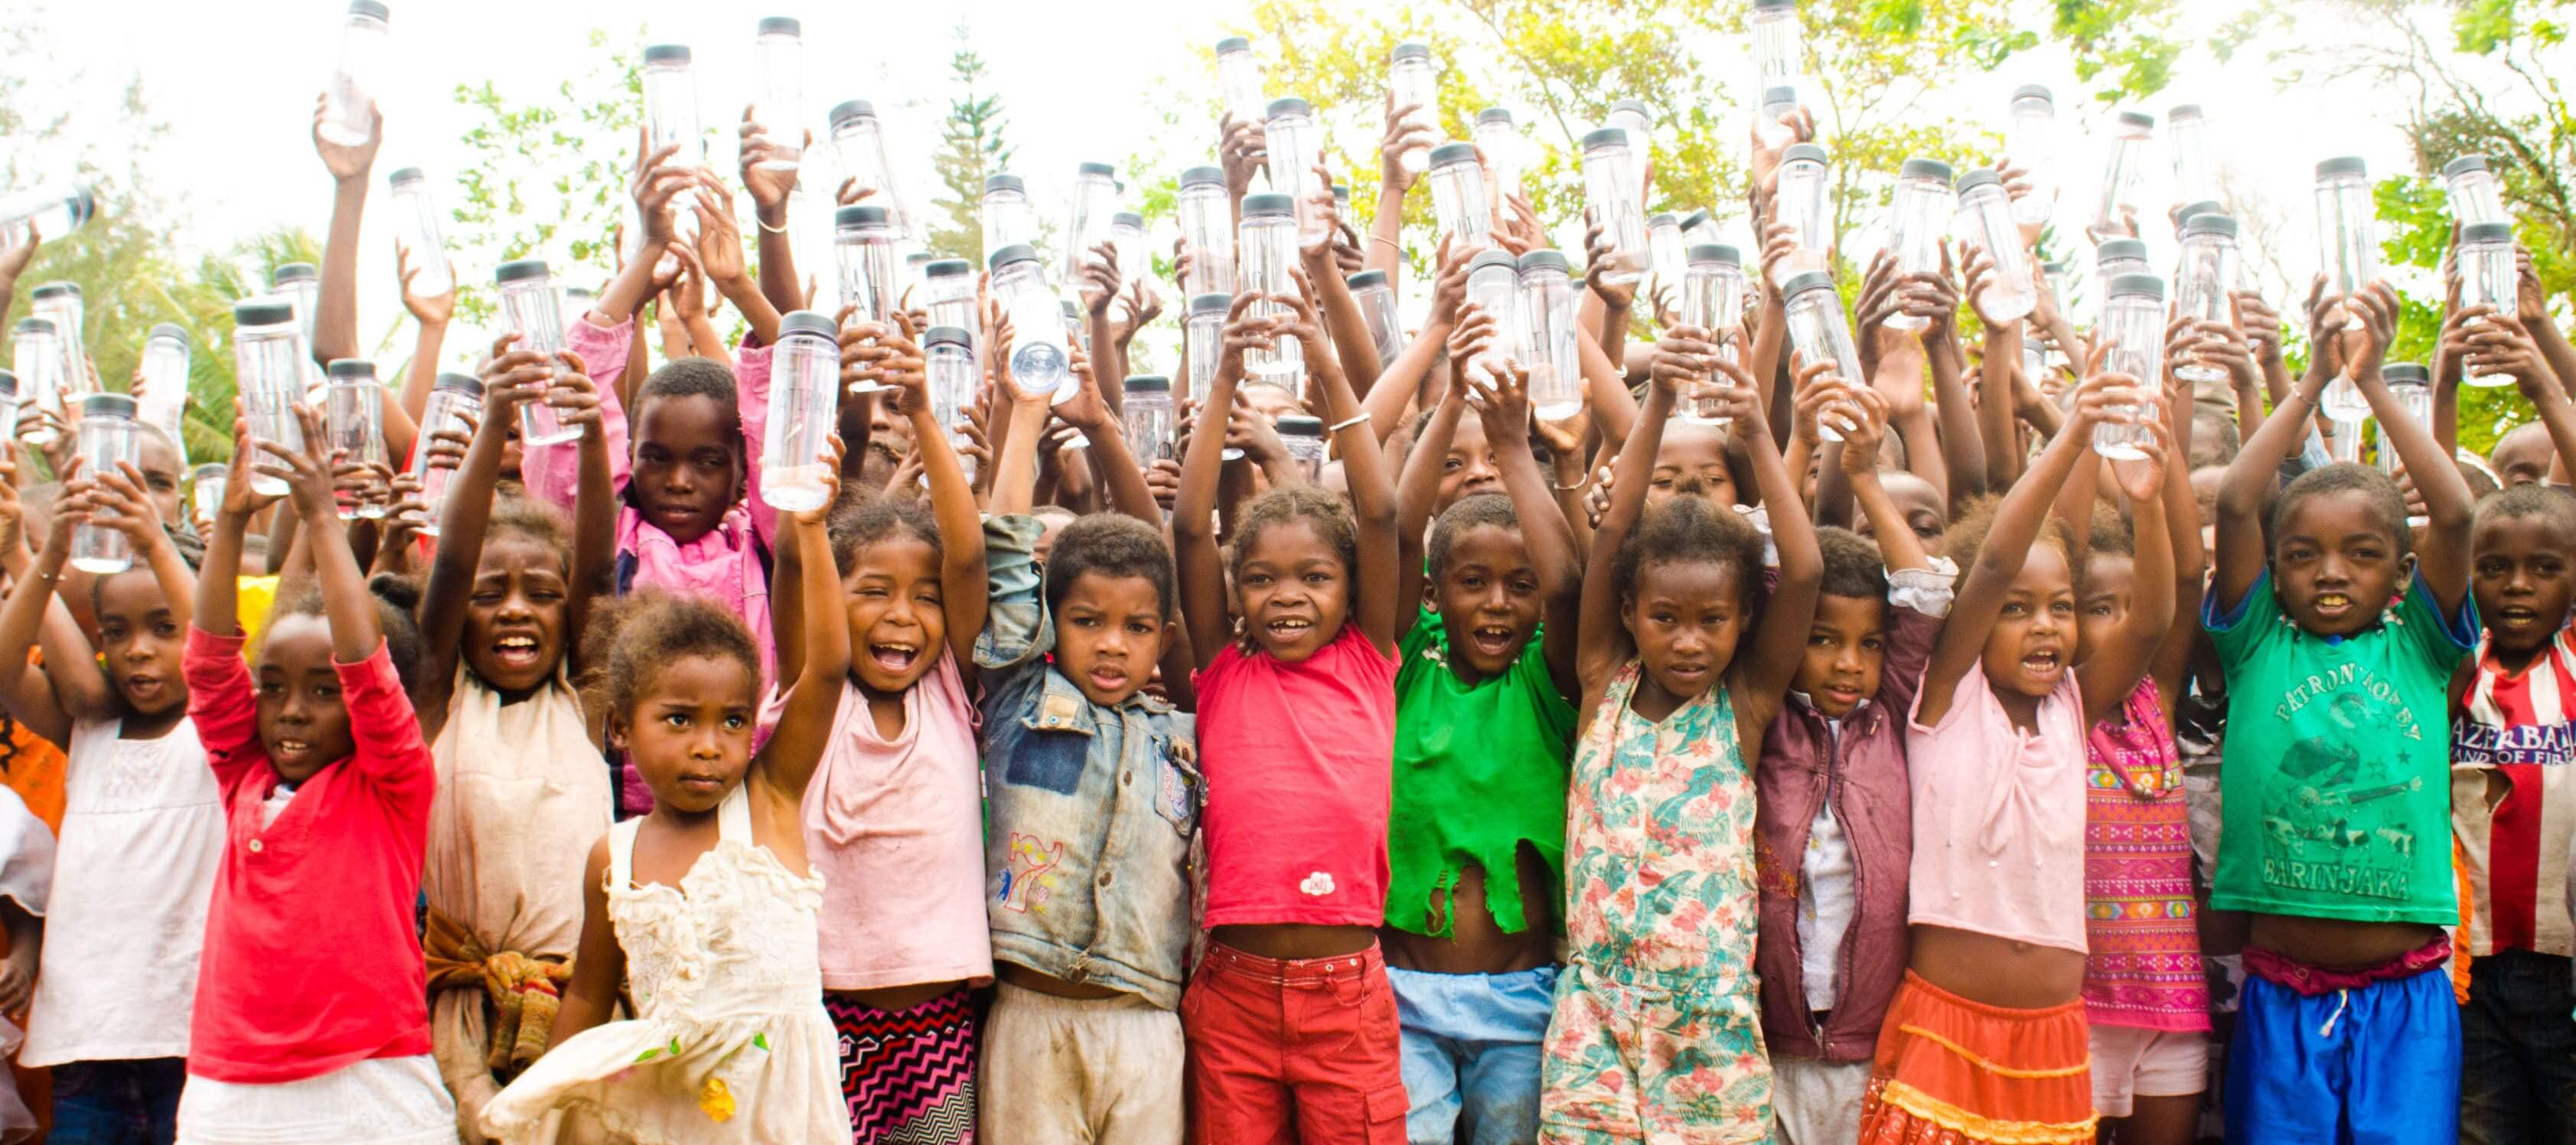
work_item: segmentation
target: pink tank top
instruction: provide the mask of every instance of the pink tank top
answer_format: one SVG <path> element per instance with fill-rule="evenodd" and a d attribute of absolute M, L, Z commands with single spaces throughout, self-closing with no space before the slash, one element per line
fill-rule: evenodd
<path fill-rule="evenodd" d="M 1909 924 L 1935 925 L 2081 953 L 2087 950 L 2085 918 L 2085 744 L 2076 675 L 2070 669 L 2039 708 L 2036 734 L 2021 733 L 1997 700 L 1981 668 L 1972 666 L 1959 680 L 1948 711 L 1934 727 L 1909 720 L 1908 755 L 1914 822 Z"/>
<path fill-rule="evenodd" d="M 2189 824 L 2178 757 L 2157 684 L 2146 678 L 2127 698 L 2120 713 L 2095 725 L 2088 733 L 2086 885 L 2089 953 L 2082 991 L 2091 1023 L 2173 1031 L 2209 1030 L 2207 983 L 2199 955 Z"/>

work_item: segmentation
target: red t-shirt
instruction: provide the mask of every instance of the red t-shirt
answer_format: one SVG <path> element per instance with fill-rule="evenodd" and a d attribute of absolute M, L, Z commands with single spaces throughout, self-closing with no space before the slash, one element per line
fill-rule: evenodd
<path fill-rule="evenodd" d="M 328 765 L 301 785 L 270 827 L 261 826 L 261 807 L 280 781 L 258 735 L 253 685 L 237 637 L 220 637 L 191 626 L 183 659 L 192 717 L 224 795 L 228 835 L 208 914 L 191 1025 L 189 1074 L 236 1084 L 276 1084 L 318 1076 L 364 1059 L 429 1054 L 425 969 L 413 918 L 435 781 L 433 762 L 384 646 L 359 664 L 336 664 L 355 742 L 353 757 Z"/>
<path fill-rule="evenodd" d="M 1198 700 L 1197 738 L 1207 787 L 1208 898 L 1204 926 L 1289 923 L 1378 926 L 1383 920 L 1389 869 L 1387 834 L 1391 797 L 1396 660 L 1373 646 L 1355 623 L 1346 622 L 1336 639 L 1297 665 L 1230 644 L 1194 681 Z"/>

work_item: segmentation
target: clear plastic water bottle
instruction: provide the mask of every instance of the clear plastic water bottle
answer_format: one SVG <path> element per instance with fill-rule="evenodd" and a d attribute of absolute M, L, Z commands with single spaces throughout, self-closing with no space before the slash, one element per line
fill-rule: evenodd
<path fill-rule="evenodd" d="M 1107 163 L 1083 162 L 1078 165 L 1071 195 L 1070 216 L 1066 233 L 1067 240 L 1060 274 L 1065 281 L 1074 281 L 1083 266 L 1094 260 L 1093 247 L 1111 241 L 1110 220 L 1116 209 L 1116 185 L 1115 168 Z"/>
<path fill-rule="evenodd" d="M 1012 340 L 1005 357 L 1013 384 L 1029 396 L 1047 396 L 1059 402 L 1078 390 L 1078 380 L 1072 372 L 1061 307 L 1035 250 L 1024 243 L 996 249 L 989 261 L 991 290 L 1001 303 L 1012 327 Z"/>
<path fill-rule="evenodd" d="M 85 341 L 85 304 L 81 288 L 75 283 L 60 281 L 37 285 L 30 293 L 31 314 L 51 319 L 55 323 L 56 345 L 62 364 L 62 377 L 66 393 L 82 393 L 91 389 Z"/>
<path fill-rule="evenodd" d="M 1226 114 L 1241 124 L 1263 120 L 1267 102 L 1262 89 L 1261 69 L 1249 40 L 1243 37 L 1225 37 L 1215 44 L 1216 67 L 1222 105 Z"/>
<path fill-rule="evenodd" d="M 362 146 L 370 137 L 369 104 L 383 76 L 389 38 L 389 9 L 378 0 L 352 0 L 345 13 L 338 64 L 326 90 L 325 115 L 317 131 L 325 141 L 344 146 Z"/>
<path fill-rule="evenodd" d="M 2212 161 L 2209 125 L 2200 105 L 2186 104 L 2170 108 L 2167 117 L 2167 144 L 2172 158 L 2174 177 L 2173 200 L 2186 203 L 2217 200 L 2219 193 Z"/>
<path fill-rule="evenodd" d="M 382 431 L 383 390 L 371 362 L 360 359 L 336 359 L 327 365 L 323 407 L 328 446 L 345 462 L 362 465 L 385 462 L 386 449 Z M 343 501 L 339 510 L 341 518 L 381 518 L 386 511 L 382 503 Z"/>
<path fill-rule="evenodd" d="M 835 250 L 840 302 L 845 306 L 854 306 L 860 319 L 886 323 L 897 306 L 894 264 L 894 232 L 884 207 L 863 203 L 839 208 L 835 214 Z"/>
<path fill-rule="evenodd" d="M 2315 203 L 2321 265 L 2328 276 L 2327 292 L 2345 299 L 2366 287 L 2379 273 L 2374 203 L 2364 160 L 2356 155 L 2325 159 L 2316 165 Z M 2361 329 L 2364 324 L 2358 313 L 2345 306 L 2348 319 L 2345 329 Z"/>
<path fill-rule="evenodd" d="M 968 332 L 968 344 L 972 345 L 979 320 L 976 310 L 976 284 L 970 263 L 962 259 L 936 259 L 924 265 L 923 292 L 930 326 L 953 326 Z"/>
<path fill-rule="evenodd" d="M 1135 212 L 1116 212 L 1111 216 L 1110 239 L 1118 256 L 1117 263 L 1122 285 L 1142 281 L 1151 274 L 1150 254 L 1143 216 Z"/>
<path fill-rule="evenodd" d="M 1473 143 L 1451 142 L 1429 150 L 1429 179 L 1439 235 L 1451 236 L 1453 249 L 1487 243 L 1494 215 L 1483 182 L 1483 174 Z"/>
<path fill-rule="evenodd" d="M 1735 362 L 1745 295 L 1745 278 L 1737 248 L 1720 244 L 1703 244 L 1688 248 L 1682 284 L 1679 322 L 1684 326 L 1705 329 L 1720 348 L 1720 356 Z M 1693 384 L 1682 396 L 1675 415 L 1701 424 L 1722 425 L 1729 419 L 1721 415 L 1719 390 L 1732 384 L 1726 374 L 1716 373 Z"/>
<path fill-rule="evenodd" d="M 1830 183 L 1826 150 L 1814 144 L 1795 144 L 1786 149 L 1777 172 L 1774 214 L 1776 221 L 1791 228 L 1796 237 L 1798 256 L 1792 263 L 1799 269 L 1822 269 L 1832 240 L 1832 224 L 1828 198 Z"/>
<path fill-rule="evenodd" d="M 319 296 L 318 268 L 314 264 L 298 262 L 279 265 L 273 270 L 271 285 L 275 293 L 288 299 L 293 307 L 300 334 L 309 348 L 313 339 Z"/>
<path fill-rule="evenodd" d="M 1127 444 L 1140 465 L 1150 466 L 1153 461 L 1175 459 L 1174 434 L 1176 420 L 1171 379 L 1162 375 L 1132 375 L 1125 379 L 1121 408 Z"/>
<path fill-rule="evenodd" d="M 1324 423 L 1319 418 L 1301 414 L 1287 414 L 1278 418 L 1273 427 L 1290 459 L 1309 484 L 1319 484 L 1327 452 Z"/>
<path fill-rule="evenodd" d="M 800 20 L 790 17 L 771 16 L 759 20 L 753 51 L 756 92 L 752 119 L 762 127 L 761 139 L 786 147 L 790 154 L 760 162 L 760 168 L 776 170 L 796 170 L 805 137 L 800 127 L 803 111 L 803 61 Z"/>
<path fill-rule="evenodd" d="M 1191 295 L 1186 305 L 1184 319 L 1184 363 L 1188 372 L 1189 392 L 1203 399 L 1211 392 L 1223 353 L 1223 326 L 1232 304 L 1232 295 L 1219 293 Z M 1239 461 L 1244 456 L 1240 449 L 1228 447 L 1220 454 L 1223 461 Z M 1222 433 L 1223 420 L 1208 421 L 1212 432 Z"/>
<path fill-rule="evenodd" d="M 1398 317 L 1396 299 L 1386 274 L 1379 270 L 1365 270 L 1346 278 L 1346 285 L 1351 291 L 1377 350 L 1382 367 L 1392 362 L 1403 347 L 1403 330 Z"/>
<path fill-rule="evenodd" d="M 1391 53 L 1388 82 L 1393 104 L 1398 107 L 1416 106 L 1405 118 L 1405 125 L 1437 132 L 1439 126 L 1437 68 L 1427 43 L 1405 42 L 1396 45 Z M 1421 174 L 1432 160 L 1428 146 L 1407 147 L 1399 156 L 1403 169 L 1410 174 Z"/>
<path fill-rule="evenodd" d="M 119 465 L 140 465 L 140 427 L 135 418 L 135 402 L 125 394 L 100 393 L 82 399 L 76 449 L 83 463 L 82 473 L 92 476 L 118 472 Z M 70 563 L 80 571 L 102 575 L 117 573 L 131 567 L 133 553 L 128 538 L 113 526 L 113 515 L 102 510 L 86 523 L 76 525 L 71 536 Z"/>
<path fill-rule="evenodd" d="M 1535 418 L 1555 422 L 1580 410 L 1584 385 L 1580 364 L 1577 324 L 1577 297 L 1568 260 L 1559 251 L 1534 250 L 1520 256 L 1517 263 L 1521 325 L 1528 353 L 1520 363 L 1528 372 L 1527 384 Z"/>
<path fill-rule="evenodd" d="M 968 481 L 974 480 L 976 460 L 964 451 L 970 440 L 960 426 L 965 412 L 974 406 L 980 377 L 972 346 L 973 334 L 964 327 L 935 324 L 924 332 L 921 345 L 924 351 L 926 389 L 934 419 L 947 431 Z"/>
<path fill-rule="evenodd" d="M 18 379 L 20 400 L 38 409 L 61 410 L 64 388 L 61 354 L 54 319 L 32 316 L 21 320 L 12 329 L 12 369 Z M 42 447 L 58 440 L 57 431 L 40 425 L 23 437 L 26 443 Z M 10 427 L 14 431 L 16 420 L 14 409 Z"/>
<path fill-rule="evenodd" d="M 1490 387 L 1501 374 L 1507 361 L 1527 362 L 1530 358 L 1521 303 L 1518 259 L 1507 251 L 1491 249 L 1479 252 L 1470 263 L 1464 298 L 1492 319 L 1496 331 L 1486 350 L 1468 364 L 1472 380 L 1479 380 Z"/>
<path fill-rule="evenodd" d="M 1286 296 L 1298 290 L 1290 273 L 1297 261 L 1297 217 L 1288 195 L 1272 193 L 1246 196 L 1242 204 L 1237 246 L 1241 261 L 1239 278 L 1241 290 L 1260 294 Z M 1304 359 L 1297 337 L 1282 333 L 1269 350 L 1255 349 L 1245 355 L 1246 374 L 1265 379 L 1291 379 L 1303 376 Z M 1248 312 L 1249 317 L 1265 319 L 1291 314 L 1289 304 L 1265 299 L 1255 301 Z"/>
<path fill-rule="evenodd" d="M 1794 140 L 1797 130 L 1786 120 L 1799 109 L 1798 89 L 1793 86 L 1781 85 L 1764 90 L 1754 126 L 1764 144 L 1773 147 L 1782 146 Z"/>
<path fill-rule="evenodd" d="M 1268 179 L 1274 192 L 1292 197 L 1297 236 L 1309 240 L 1324 238 L 1331 222 L 1318 214 L 1309 201 L 1317 183 L 1312 169 L 1320 149 L 1320 138 L 1308 101 L 1294 97 L 1275 100 L 1268 106 L 1265 133 Z"/>
<path fill-rule="evenodd" d="M 1947 163 L 1917 156 L 1903 161 L 1893 193 L 1889 218 L 1890 248 L 1896 274 L 1938 273 L 1942 265 L 1942 246 L 1959 203 L 1952 189 L 1953 171 Z M 1897 312 L 1886 319 L 1885 324 L 1890 329 L 1918 329 L 1928 325 L 1928 318 Z"/>
<path fill-rule="evenodd" d="M 540 259 L 522 259 L 501 263 L 495 270 L 505 328 L 522 336 L 515 349 L 541 354 L 550 362 L 564 347 L 561 307 L 554 291 L 546 263 Z M 581 427 L 562 425 L 556 410 L 542 399 L 521 403 L 523 449 L 577 440 L 581 435 Z"/>
<path fill-rule="evenodd" d="M 2434 398 L 2430 372 L 2424 365 L 2415 363 L 2386 363 L 2382 369 L 2382 376 L 2397 407 L 2417 426 L 2429 428 L 2432 416 Z M 2381 472 L 2393 476 L 2400 466 L 2396 451 L 2382 422 L 2376 461 Z"/>
<path fill-rule="evenodd" d="M 821 508 L 829 498 L 830 462 L 821 460 L 838 420 L 839 374 L 838 327 L 831 315 L 800 309 L 782 316 L 772 360 L 771 407 L 765 434 L 761 481 L 761 500 L 781 512 L 796 513 Z"/>
<path fill-rule="evenodd" d="M 677 145 L 679 149 L 668 163 L 693 170 L 705 164 L 704 143 L 690 48 L 684 45 L 660 44 L 644 48 L 641 82 L 649 150 Z"/>
<path fill-rule="evenodd" d="M 1583 165 L 1585 184 L 1585 201 L 1611 245 L 1604 280 L 1618 285 L 1642 279 L 1649 262 L 1649 247 L 1641 205 L 1630 189 L 1635 186 L 1627 131 L 1617 127 L 1603 127 L 1583 137 Z"/>
<path fill-rule="evenodd" d="M 2512 223 L 2499 221 L 2470 224 L 2461 228 L 2456 255 L 2461 284 L 2461 306 L 2485 306 L 2507 316 L 2515 313 L 2519 304 L 2518 262 Z M 2469 373 L 2463 380 L 2472 387 L 2498 387 L 2514 384 L 2511 375 Z M 2487 319 L 2477 318 L 2472 322 L 2483 325 Z"/>
<path fill-rule="evenodd" d="M 1521 191 L 1524 172 L 1523 143 L 1510 110 L 1499 107 L 1491 107 L 1478 111 L 1471 141 L 1483 152 L 1485 160 L 1492 167 L 1495 186 L 1489 189 L 1489 196 L 1496 206 L 1498 220 L 1506 214 L 1508 195 Z"/>
<path fill-rule="evenodd" d="M 46 241 L 59 240 L 78 229 L 97 213 L 95 197 L 87 184 L 67 183 L 41 186 L 0 197 L 0 234 L 10 246 L 24 242 L 31 230 Z"/>
<path fill-rule="evenodd" d="M 2095 284 L 2098 298 L 2107 299 L 2111 280 L 2126 275 L 2150 275 L 2154 273 L 2148 261 L 2148 253 L 2144 241 L 2124 238 L 2103 240 L 2096 248 Z"/>
<path fill-rule="evenodd" d="M 448 432 L 471 434 L 483 413 L 483 386 L 479 379 L 471 375 L 450 372 L 437 375 L 425 405 L 409 471 L 420 487 L 419 498 L 425 508 L 425 523 L 420 532 L 434 538 L 438 536 L 444 512 L 446 494 L 453 481 L 455 469 L 430 465 L 431 445 L 437 433 Z"/>
<path fill-rule="evenodd" d="M 1795 355 L 1794 365 L 1799 367 L 1818 362 L 1834 362 L 1833 373 L 1848 384 L 1859 385 L 1867 382 L 1841 301 L 1829 273 L 1814 271 L 1793 275 L 1782 286 L 1790 339 Z M 1837 410 L 1829 410 L 1819 420 L 1820 441 L 1842 442 L 1846 416 Z"/>
<path fill-rule="evenodd" d="M 2111 231 L 2121 227 L 2120 207 L 2134 205 L 2135 186 L 2143 170 L 2146 148 L 2153 133 L 2154 117 L 2141 112 L 2123 111 L 2115 116 L 2105 161 L 2104 173 L 2094 222 L 2097 229 Z"/>
<path fill-rule="evenodd" d="M 1686 249 L 1691 246 L 1720 244 L 1724 239 L 1711 213 L 1707 209 L 1696 209 L 1680 218 L 1679 223 Z"/>
<path fill-rule="evenodd" d="M 254 299 L 235 303 L 234 352 L 238 390 L 251 437 L 291 451 L 302 450 L 304 440 L 293 408 L 304 399 L 304 364 L 307 360 L 291 303 L 280 299 Z M 263 474 L 252 477 L 252 489 L 263 496 L 283 495 L 289 490 L 285 480 Z"/>
<path fill-rule="evenodd" d="M 2455 221 L 2463 225 L 2510 221 L 2502 205 L 2499 182 L 2487 159 L 2479 156 L 2465 156 L 2447 163 L 2442 169 L 2450 211 Z"/>
<path fill-rule="evenodd" d="M 12 370 L 0 369 L 0 425 L 14 427 L 20 402 L 18 377 Z"/>
<path fill-rule="evenodd" d="M 1644 197 L 1644 173 L 1652 154 L 1652 109 L 1642 101 L 1634 99 L 1621 99 L 1612 104 L 1606 120 L 1606 126 L 1619 128 L 1626 136 L 1629 160 L 1628 175 L 1628 197 L 1642 204 Z"/>
<path fill-rule="evenodd" d="M 2342 419 L 2330 419 L 2333 432 L 2324 436 L 2329 462 L 2359 464 L 2362 432 L 2367 418 Z"/>
<path fill-rule="evenodd" d="M 2051 215 L 2058 191 L 2054 169 L 2058 128 L 2053 94 L 2047 86 L 2033 84 L 2020 86 L 2013 92 L 2005 132 L 2005 151 L 2010 163 L 2022 171 L 2029 186 L 2025 196 L 2014 201 L 2014 219 L 2021 224 L 2044 223 Z"/>
<path fill-rule="evenodd" d="M 1678 288 L 1686 267 L 1685 245 L 1679 216 L 1669 211 L 1648 215 L 1646 222 L 1651 271 L 1658 289 L 1669 287 Z"/>
<path fill-rule="evenodd" d="M 2227 322 L 2231 320 L 2230 293 L 2234 286 L 2240 254 L 2238 225 L 2233 218 L 2218 214 L 2201 214 L 2185 220 L 2181 230 L 2179 263 L 2175 279 L 2174 317 L 2202 321 Z M 2175 368 L 2177 377 L 2197 384 L 2225 382 L 2228 377 L 2226 369 L 2192 356 Z"/>
<path fill-rule="evenodd" d="M 2128 375 L 2147 399 L 2139 405 L 2120 408 L 2135 420 L 2130 424 L 2102 423 L 2093 430 L 2093 450 L 2102 456 L 2115 459 L 2136 459 L 2145 456 L 2138 444 L 2154 438 L 2148 422 L 2157 415 L 2157 395 L 2161 392 L 2166 314 L 2163 282 L 2153 275 L 2130 274 L 2110 281 L 2101 330 L 2113 343 L 2105 358 L 2106 371 Z"/>
<path fill-rule="evenodd" d="M 1357 231 L 1352 208 L 1352 197 L 1351 188 L 1346 184 L 1336 184 L 1331 187 L 1335 202 L 1335 221 L 1340 226 L 1349 227 Z"/>
<path fill-rule="evenodd" d="M 1755 0 L 1748 22 L 1753 66 L 1752 87 L 1755 92 L 1766 92 L 1773 87 L 1800 87 L 1803 40 L 1795 0 Z"/>
<path fill-rule="evenodd" d="M 1190 262 L 1182 287 L 1191 298 L 1204 294 L 1231 294 L 1235 286 L 1235 263 L 1233 209 L 1223 169 L 1211 166 L 1192 167 L 1181 172 L 1176 208 L 1179 228 Z"/>
<path fill-rule="evenodd" d="M 210 463 L 197 466 L 190 474 L 191 499 L 197 513 L 202 519 L 210 523 L 220 516 L 229 474 L 228 465 Z"/>
<path fill-rule="evenodd" d="M 1982 301 L 1983 312 L 1997 321 L 2015 321 L 2034 311 L 2038 297 L 2027 253 L 2021 243 L 2019 230 L 1997 171 L 1980 167 L 1960 175 L 1955 184 L 1958 221 L 1969 242 L 1986 253 L 1994 265 Z"/>
<path fill-rule="evenodd" d="M 853 99 L 834 106 L 828 118 L 833 154 L 843 176 L 855 180 L 859 187 L 873 190 L 900 234 L 918 238 L 918 232 L 888 158 L 884 131 L 870 101 Z"/>
<path fill-rule="evenodd" d="M 397 237 L 415 273 L 410 290 L 427 298 L 449 292 L 454 285 L 443 243 L 443 219 L 420 167 L 406 167 L 390 173 L 389 186 L 393 197 Z"/>
<path fill-rule="evenodd" d="M 979 208 L 984 249 L 989 254 L 1013 246 L 1033 245 L 1038 237 L 1037 218 L 1023 180 L 1014 174 L 1000 173 L 986 177 Z"/>

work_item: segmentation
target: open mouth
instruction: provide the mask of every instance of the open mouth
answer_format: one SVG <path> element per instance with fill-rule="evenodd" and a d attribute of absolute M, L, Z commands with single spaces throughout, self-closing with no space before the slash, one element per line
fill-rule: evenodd
<path fill-rule="evenodd" d="M 1088 674 L 1088 678 L 1095 688 L 1104 691 L 1113 691 L 1124 687 L 1130 679 L 1129 674 L 1122 669 L 1105 665 L 1093 668 Z"/>
<path fill-rule="evenodd" d="M 1488 658 L 1495 658 L 1507 655 L 1516 633 L 1511 627 L 1494 625 L 1482 625 L 1469 630 L 1469 641 L 1474 650 Z"/>
<path fill-rule="evenodd" d="M 903 643 L 871 643 L 868 647 L 869 658 L 879 668 L 887 672 L 900 674 L 909 670 L 919 655 L 918 645 Z"/>
<path fill-rule="evenodd" d="M 2028 653 L 2020 660 L 2025 671 L 2034 675 L 2052 675 L 2059 671 L 2062 665 L 2062 657 L 2059 651 L 2052 649 L 2045 649 Z"/>
<path fill-rule="evenodd" d="M 1818 695 L 1837 706 L 1846 707 L 1856 704 L 1862 697 L 1857 688 L 1837 686 L 1828 686 L 1819 690 Z"/>
<path fill-rule="evenodd" d="M 2525 607 L 2509 606 L 2496 611 L 2493 622 L 2497 627 L 2509 629 L 2523 629 L 2539 624 L 2539 616 L 2536 611 Z"/>
<path fill-rule="evenodd" d="M 298 757 L 308 754 L 313 746 L 309 742 L 296 739 L 281 739 L 276 742 L 276 751 L 272 754 Z"/>
<path fill-rule="evenodd" d="M 492 652 L 496 661 L 507 667 L 532 667 L 537 663 L 540 649 L 539 642 L 535 637 L 523 635 L 509 635 L 500 638 L 493 643 Z"/>
<path fill-rule="evenodd" d="M 2314 609 L 2320 616 L 2337 617 L 2349 614 L 2353 609 L 2353 600 L 2348 594 L 2340 592 L 2321 592 L 2314 599 Z"/>
<path fill-rule="evenodd" d="M 1310 619 L 1298 617 L 1287 617 L 1270 621 L 1266 627 L 1274 638 L 1283 641 L 1291 641 L 1302 638 L 1314 625 Z"/>
<path fill-rule="evenodd" d="M 144 675 L 133 675 L 125 679 L 125 690 L 130 698 L 150 698 L 158 695 L 163 687 L 163 682 L 159 677 Z"/>

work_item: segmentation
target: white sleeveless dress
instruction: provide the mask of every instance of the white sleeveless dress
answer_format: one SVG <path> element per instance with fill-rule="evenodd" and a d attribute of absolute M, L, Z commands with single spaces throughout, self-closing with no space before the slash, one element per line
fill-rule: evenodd
<path fill-rule="evenodd" d="M 816 940 L 822 878 L 792 875 L 771 852 L 753 842 L 746 791 L 739 786 L 719 805 L 719 843 L 697 860 L 678 886 L 632 884 L 632 855 L 640 817 L 611 827 L 607 906 L 622 950 L 638 1019 L 599 1025 L 555 1046 L 485 1106 L 484 1130 L 504 1142 L 526 1142 L 539 1134 L 551 1109 L 592 1110 L 607 1129 L 644 1145 L 795 1145 L 850 1140 L 853 1135 L 839 1083 L 834 1029 L 822 1005 Z"/>

